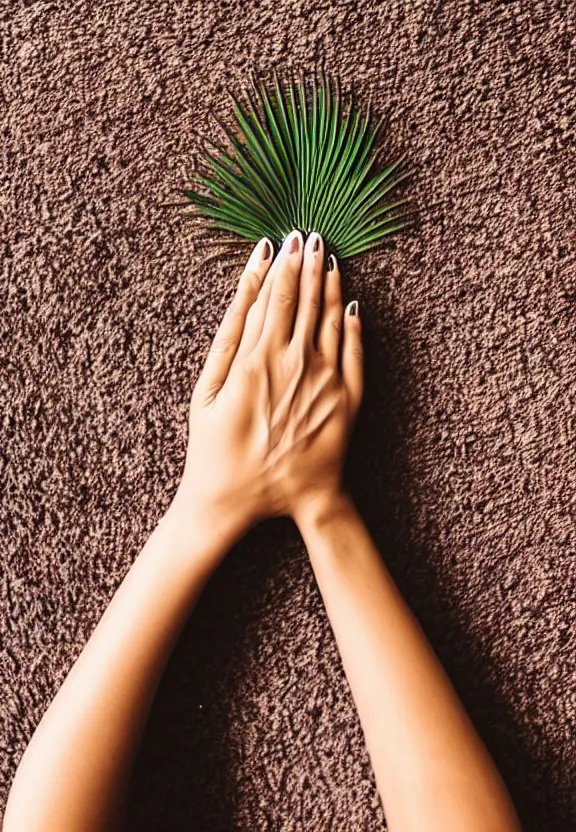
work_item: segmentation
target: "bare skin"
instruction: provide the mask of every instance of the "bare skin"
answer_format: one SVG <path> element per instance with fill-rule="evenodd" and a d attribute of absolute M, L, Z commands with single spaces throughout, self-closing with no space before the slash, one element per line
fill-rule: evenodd
<path fill-rule="evenodd" d="M 132 766 L 164 667 L 206 581 L 235 542 L 264 517 L 291 516 L 303 535 L 350 684 L 391 832 L 434 830 L 515 832 L 521 828 L 503 782 L 418 623 L 401 596 L 341 480 L 344 459 L 363 393 L 363 356 L 360 317 L 344 313 L 337 265 L 323 277 L 323 239 L 311 234 L 305 244 L 297 231 L 288 237 L 276 258 L 260 259 L 268 241 L 262 240 L 255 248 L 239 282 L 237 292 L 219 328 L 191 398 L 187 455 L 182 479 L 172 503 L 127 574 L 35 732 L 19 764 L 9 796 L 3 832 L 85 832 L 121 829 Z"/>

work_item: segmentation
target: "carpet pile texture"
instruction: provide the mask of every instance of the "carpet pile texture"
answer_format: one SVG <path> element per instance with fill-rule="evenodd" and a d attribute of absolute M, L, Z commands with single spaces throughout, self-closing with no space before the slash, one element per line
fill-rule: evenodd
<path fill-rule="evenodd" d="M 526 830 L 567 831 L 576 828 L 576 153 L 576 12 L 569 0 L 510 2 L 367 2 L 107 0 L 20 1 L 2 4 L 1 33 L 1 504 L 0 807 L 29 739 L 137 554 L 174 495 L 184 464 L 189 396 L 251 246 L 222 247 L 202 241 L 169 203 L 194 166 L 199 144 L 190 128 L 217 135 L 209 110 L 227 120 L 231 108 L 224 87 L 240 92 L 250 70 L 311 69 L 320 61 L 388 121 L 389 159 L 404 153 L 419 170 L 408 187 L 420 210 L 420 224 L 377 251 L 348 261 L 343 270 L 345 300 L 358 297 L 365 331 L 366 392 L 346 471 L 350 490 L 396 581 L 421 622 L 510 789 Z M 134 776 L 128 827 L 134 830 L 381 830 L 385 822 L 357 714 L 301 537 L 289 519 L 264 522 L 237 544 L 207 587 L 173 654 L 150 717 Z"/>

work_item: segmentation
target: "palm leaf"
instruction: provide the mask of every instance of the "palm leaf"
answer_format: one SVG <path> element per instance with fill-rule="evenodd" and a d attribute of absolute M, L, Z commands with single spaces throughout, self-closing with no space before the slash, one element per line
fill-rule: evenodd
<path fill-rule="evenodd" d="M 243 104 L 230 92 L 237 129 L 233 130 L 216 120 L 229 142 L 229 149 L 224 149 L 211 140 L 205 139 L 220 155 L 204 151 L 203 161 L 209 168 L 205 175 L 195 174 L 192 187 L 178 191 L 188 199 L 183 205 L 190 207 L 212 227 L 234 233 L 254 242 L 266 236 L 278 247 L 291 230 L 298 227 L 305 235 L 315 230 L 324 238 L 326 255 L 333 252 L 340 261 L 380 245 L 388 236 L 412 224 L 409 199 L 391 199 L 389 193 L 414 172 L 403 168 L 404 157 L 379 170 L 374 162 L 380 150 L 375 144 L 380 125 L 371 126 L 371 104 L 363 114 L 351 95 L 347 108 L 344 103 L 339 80 L 330 80 L 323 69 L 319 73 L 282 83 L 274 69 L 274 83 L 268 86 L 251 75 L 252 90 L 246 92 L 247 103 Z"/>

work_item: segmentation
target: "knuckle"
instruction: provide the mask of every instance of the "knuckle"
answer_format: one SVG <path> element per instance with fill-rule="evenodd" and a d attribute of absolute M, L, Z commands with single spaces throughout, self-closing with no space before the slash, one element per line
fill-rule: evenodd
<path fill-rule="evenodd" d="M 241 282 L 243 289 L 249 293 L 250 295 L 257 294 L 261 286 L 261 282 L 259 274 L 255 270 L 250 269 L 243 271 Z"/>
<path fill-rule="evenodd" d="M 321 305 L 321 300 L 317 294 L 313 294 L 307 298 L 307 306 L 313 310 L 319 310 Z"/>
<path fill-rule="evenodd" d="M 228 319 L 242 318 L 245 314 L 245 310 L 243 304 L 236 299 L 228 308 Z"/>
<path fill-rule="evenodd" d="M 226 353 L 237 347 L 238 343 L 236 339 L 225 336 L 220 336 L 214 340 L 210 348 L 210 353 L 215 354 L 219 354 Z"/>
<path fill-rule="evenodd" d="M 337 314 L 332 314 L 330 318 L 330 324 L 339 334 L 342 330 L 343 326 L 342 321 L 342 317 L 341 313 Z"/>
<path fill-rule="evenodd" d="M 297 377 L 301 377 L 309 363 L 310 357 L 309 351 L 299 342 L 293 340 L 283 357 L 284 365 L 287 371 L 292 375 Z"/>
<path fill-rule="evenodd" d="M 210 404 L 221 389 L 221 384 L 215 383 L 205 376 L 201 375 L 191 395 L 191 408 L 202 408 Z"/>
<path fill-rule="evenodd" d="M 262 343 L 258 343 L 249 355 L 245 359 L 243 363 L 246 371 L 254 376 L 259 376 L 263 378 L 267 377 L 267 356 L 266 351 Z"/>
<path fill-rule="evenodd" d="M 256 350 L 246 358 L 242 363 L 242 370 L 251 383 L 256 383 L 265 376 L 265 362 L 264 357 Z"/>
<path fill-rule="evenodd" d="M 276 305 L 279 309 L 289 309 L 293 306 L 294 298 L 292 294 L 286 291 L 282 291 L 277 294 L 275 301 Z"/>

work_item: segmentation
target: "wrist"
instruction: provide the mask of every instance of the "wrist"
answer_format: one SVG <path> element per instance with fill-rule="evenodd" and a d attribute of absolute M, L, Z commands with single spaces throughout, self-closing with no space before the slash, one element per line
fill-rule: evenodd
<path fill-rule="evenodd" d="M 161 522 L 173 539 L 175 548 L 177 548 L 185 555 L 196 561 L 201 561 L 214 568 L 217 566 L 237 540 L 243 535 L 246 530 L 233 511 L 205 505 L 179 487 Z"/>
<path fill-rule="evenodd" d="M 303 499 L 301 504 L 292 516 L 304 539 L 310 533 L 323 527 L 339 517 L 349 515 L 356 511 L 351 496 L 345 491 L 330 493 L 324 493 Z"/>

